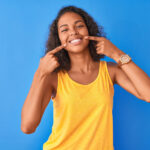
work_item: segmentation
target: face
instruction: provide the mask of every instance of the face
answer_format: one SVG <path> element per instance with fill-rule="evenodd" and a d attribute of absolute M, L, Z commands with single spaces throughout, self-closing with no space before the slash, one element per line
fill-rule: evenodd
<path fill-rule="evenodd" d="M 60 18 L 58 22 L 58 30 L 59 38 L 61 42 L 61 44 L 67 43 L 67 46 L 64 48 L 68 51 L 73 52 L 79 52 L 84 50 L 88 47 L 89 41 L 82 38 L 85 37 L 83 36 L 89 35 L 87 27 L 83 20 L 81 16 L 75 13 L 71 12 L 66 12 L 68 13 L 63 14 Z"/>

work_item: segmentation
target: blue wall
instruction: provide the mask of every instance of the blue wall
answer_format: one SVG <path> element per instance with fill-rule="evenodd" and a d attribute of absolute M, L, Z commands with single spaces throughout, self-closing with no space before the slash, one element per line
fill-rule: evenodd
<path fill-rule="evenodd" d="M 49 25 L 55 17 L 57 13 L 62 6 L 74 5 L 85 9 L 99 24 L 103 25 L 109 39 L 119 48 L 126 53 L 127 53 L 132 57 L 134 62 L 140 67 L 150 76 L 150 67 L 149 63 L 150 51 L 150 1 L 146 0 L 141 1 L 137 0 L 91 0 L 57 0 L 53 1 L 47 0 L 26 0 L 22 1 L 16 0 L 0 0 L 0 102 L 1 100 L 0 109 L 0 149 L 9 150 L 41 150 L 45 141 L 47 140 L 51 132 L 53 120 L 53 111 L 52 102 L 51 100 L 35 133 L 27 135 L 22 132 L 20 128 L 21 122 L 21 110 L 26 97 L 29 91 L 35 71 L 38 67 L 40 58 L 44 53 L 45 43 L 48 36 L 48 29 Z M 114 109 L 113 108 L 114 127 L 114 144 L 115 150 L 146 150 L 150 149 L 150 103 L 140 100 L 115 84 Z M 109 57 L 104 59 L 110 61 Z"/>

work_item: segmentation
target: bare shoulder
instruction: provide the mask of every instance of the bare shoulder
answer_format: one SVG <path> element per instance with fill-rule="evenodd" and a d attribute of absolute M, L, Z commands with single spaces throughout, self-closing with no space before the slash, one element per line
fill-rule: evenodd
<path fill-rule="evenodd" d="M 113 84 L 115 84 L 115 73 L 118 67 L 118 64 L 114 62 L 107 62 L 108 74 L 109 72 L 110 77 L 112 80 Z"/>

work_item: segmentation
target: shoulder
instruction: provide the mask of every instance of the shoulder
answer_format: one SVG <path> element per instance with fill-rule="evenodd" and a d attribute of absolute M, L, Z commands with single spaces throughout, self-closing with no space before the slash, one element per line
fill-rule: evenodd
<path fill-rule="evenodd" d="M 109 62 L 106 61 L 108 72 L 110 76 L 111 80 L 112 79 L 114 85 L 115 83 L 115 75 L 118 69 L 118 64 L 114 62 L 109 61 Z"/>

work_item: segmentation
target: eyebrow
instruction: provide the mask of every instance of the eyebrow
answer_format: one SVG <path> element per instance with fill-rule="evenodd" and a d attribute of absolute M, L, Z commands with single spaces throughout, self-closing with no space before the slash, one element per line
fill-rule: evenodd
<path fill-rule="evenodd" d="M 78 20 L 73 23 L 76 24 L 79 22 L 84 22 L 82 20 Z M 64 26 L 69 26 L 66 24 L 64 24 L 59 27 L 60 28 Z"/>

